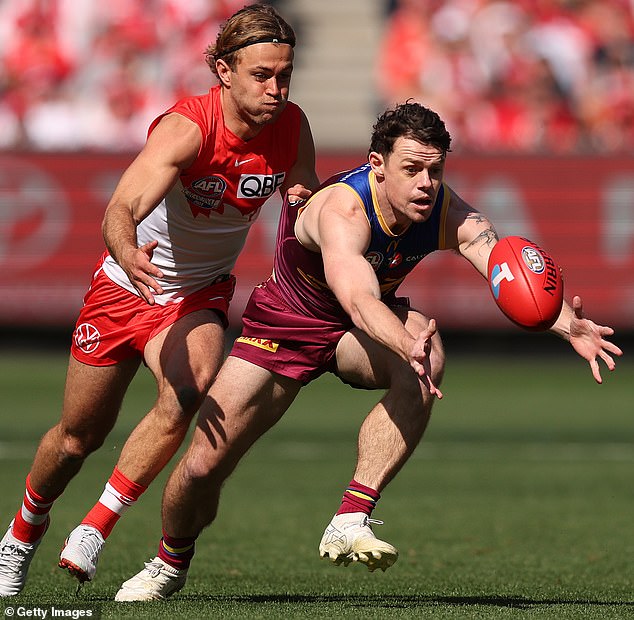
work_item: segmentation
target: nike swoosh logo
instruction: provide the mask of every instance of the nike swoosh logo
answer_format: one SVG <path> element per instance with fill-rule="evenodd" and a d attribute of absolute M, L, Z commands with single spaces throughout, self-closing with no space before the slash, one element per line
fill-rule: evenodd
<path fill-rule="evenodd" d="M 256 158 L 250 158 L 241 161 L 237 160 L 234 162 L 234 166 L 237 167 L 243 164 L 247 163 L 251 161 Z"/>

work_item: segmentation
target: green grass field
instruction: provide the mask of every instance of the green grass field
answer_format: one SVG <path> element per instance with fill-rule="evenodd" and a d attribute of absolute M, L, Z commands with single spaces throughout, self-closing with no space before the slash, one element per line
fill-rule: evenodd
<path fill-rule="evenodd" d="M 150 374 L 141 370 L 129 393 L 118 424 L 103 448 L 92 456 L 55 507 L 51 527 L 31 567 L 29 583 L 21 596 L 0 601 L 0 609 L 22 605 L 76 605 L 98 610 L 103 618 L 554 618 L 634 618 L 633 560 L 634 366 L 626 357 L 601 386 L 595 385 L 585 363 L 562 345 L 564 354 L 492 357 L 450 355 L 444 387 L 445 398 L 437 405 L 426 439 L 396 480 L 385 491 L 374 516 L 386 522 L 375 531 L 400 549 L 400 559 L 388 572 L 370 574 L 363 566 L 336 567 L 318 558 L 317 544 L 352 474 L 356 431 L 364 413 L 378 397 L 376 393 L 355 391 L 326 376 L 305 389 L 282 422 L 255 447 L 226 486 L 218 521 L 200 538 L 186 589 L 166 603 L 116 604 L 112 600 L 121 582 L 142 568 L 142 562 L 155 555 L 160 532 L 159 505 L 166 471 L 116 527 L 103 553 L 96 579 L 76 594 L 75 582 L 55 565 L 61 542 L 99 496 L 127 434 L 152 401 L 154 389 Z M 58 418 L 65 370 L 65 354 L 4 354 L 0 355 L 0 489 L 0 518 L 3 529 L 19 505 L 26 475 L 39 437 Z"/>

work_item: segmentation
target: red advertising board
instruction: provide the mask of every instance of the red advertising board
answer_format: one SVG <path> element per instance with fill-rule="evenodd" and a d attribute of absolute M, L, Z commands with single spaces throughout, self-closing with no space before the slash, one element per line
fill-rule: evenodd
<path fill-rule="evenodd" d="M 501 236 L 517 234 L 530 238 L 548 250 L 564 269 L 566 297 L 579 293 L 589 314 L 599 322 L 628 330 L 634 330 L 634 161 L 621 158 L 557 157 L 468 157 L 450 154 L 445 179 L 465 199 L 492 218 Z M 0 325 L 72 326 L 91 275 L 92 267 L 103 250 L 100 227 L 104 208 L 122 171 L 131 160 L 131 156 L 91 154 L 38 154 L 0 153 Z M 485 327 L 491 329 L 516 329 L 499 313 L 484 282 L 465 261 L 449 252 L 439 252 L 424 260 L 401 289 L 418 309 L 436 318 L 441 329 Z M 237 265 L 238 286 L 230 320 L 237 328 L 241 311 L 253 285 L 267 277 L 271 267 L 279 200 L 272 199 L 263 209 Z M 318 169 L 321 178 L 361 162 L 365 154 L 319 156 Z"/>

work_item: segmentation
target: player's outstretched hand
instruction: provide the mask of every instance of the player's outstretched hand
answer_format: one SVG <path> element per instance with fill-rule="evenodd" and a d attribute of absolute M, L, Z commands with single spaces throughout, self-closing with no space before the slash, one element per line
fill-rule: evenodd
<path fill-rule="evenodd" d="M 443 395 L 439 388 L 435 386 L 431 378 L 431 364 L 430 353 L 432 345 L 432 338 L 437 330 L 435 319 L 430 319 L 427 327 L 418 336 L 412 348 L 410 355 L 410 364 L 411 366 L 429 390 L 430 394 L 435 395 L 438 399 L 442 399 Z"/>
<path fill-rule="evenodd" d="M 151 263 L 154 249 L 158 246 L 158 241 L 154 240 L 126 253 L 126 255 L 121 257 L 119 261 L 121 266 L 124 270 L 132 283 L 149 305 L 155 305 L 154 294 L 162 294 L 163 290 L 154 277 L 162 278 L 163 274 L 161 270 Z"/>
<path fill-rule="evenodd" d="M 618 356 L 622 355 L 621 349 L 605 338 L 614 334 L 614 330 L 610 327 L 598 325 L 589 319 L 583 317 L 582 299 L 578 296 L 574 296 L 572 302 L 573 313 L 570 323 L 570 343 L 578 354 L 589 362 L 593 376 L 597 383 L 602 384 L 602 378 L 597 357 L 602 359 L 610 371 L 614 370 L 616 365 L 612 355 Z"/>

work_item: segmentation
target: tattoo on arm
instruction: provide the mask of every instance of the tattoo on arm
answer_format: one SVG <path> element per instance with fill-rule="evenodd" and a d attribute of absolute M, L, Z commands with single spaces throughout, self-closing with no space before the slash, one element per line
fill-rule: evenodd
<path fill-rule="evenodd" d="M 468 243 L 467 248 L 477 245 L 483 244 L 491 247 L 499 240 L 498 236 L 492 225 L 489 222 L 489 227 L 478 234 L 478 236 Z M 466 217 L 468 219 L 472 219 L 480 223 L 484 222 L 488 223 L 488 220 L 481 214 L 477 213 L 473 213 Z"/>

